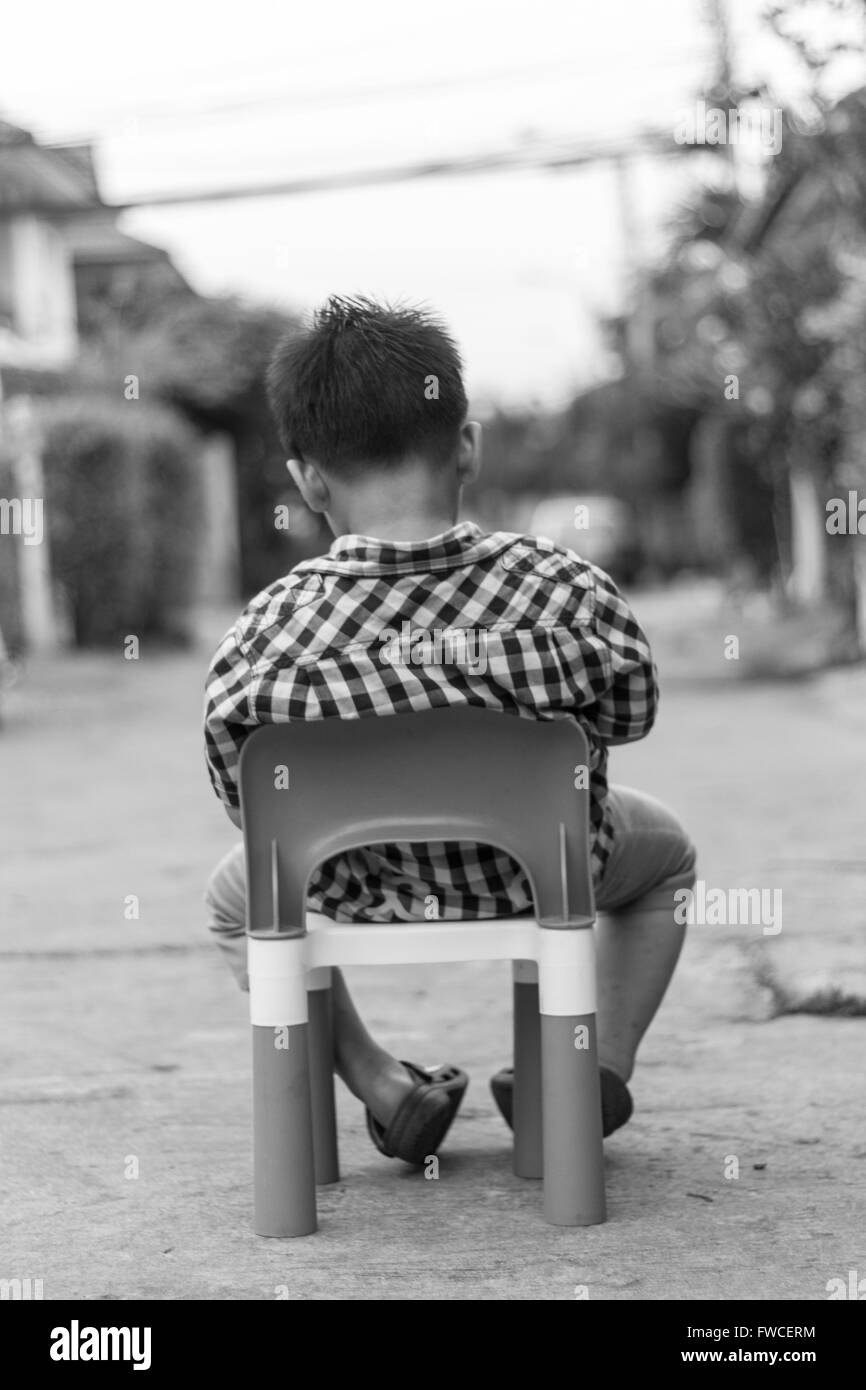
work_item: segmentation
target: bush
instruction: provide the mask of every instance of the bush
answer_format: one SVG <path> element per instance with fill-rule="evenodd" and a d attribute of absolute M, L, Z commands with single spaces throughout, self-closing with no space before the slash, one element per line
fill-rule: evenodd
<path fill-rule="evenodd" d="M 53 574 L 69 609 L 76 645 L 89 646 L 118 642 L 127 634 L 173 639 L 187 636 L 182 625 L 194 593 L 201 511 L 196 436 L 172 410 L 136 402 L 114 402 L 98 397 L 70 397 L 39 404 L 44 443 L 45 525 L 50 542 Z"/>
<path fill-rule="evenodd" d="M 274 505 L 288 502 L 294 514 L 303 508 L 285 470 L 285 453 L 280 445 L 264 388 L 264 373 L 274 348 L 284 333 L 300 325 L 295 316 L 228 298 L 204 298 L 179 294 L 168 299 L 150 298 L 137 304 L 132 321 L 125 312 L 122 324 L 109 316 L 98 332 L 94 324 L 82 361 L 84 379 L 117 379 L 117 356 L 148 385 L 148 391 L 182 413 L 196 428 L 229 433 L 235 446 L 243 595 L 249 595 L 271 583 L 301 559 L 328 549 L 331 538 L 324 523 L 318 526 L 318 535 L 280 532 L 274 526 Z"/>

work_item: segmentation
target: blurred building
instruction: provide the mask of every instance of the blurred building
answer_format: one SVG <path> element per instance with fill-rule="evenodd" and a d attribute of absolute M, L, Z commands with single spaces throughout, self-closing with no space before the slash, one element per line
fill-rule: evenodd
<path fill-rule="evenodd" d="M 120 231 L 117 212 L 105 204 L 100 194 L 91 144 L 46 148 L 25 130 L 0 120 L 0 367 L 11 363 L 48 368 L 66 365 L 75 357 L 79 334 L 97 325 L 103 316 L 126 307 L 142 295 L 195 294 L 166 251 Z"/>
<path fill-rule="evenodd" d="M 134 325 L 137 317 L 164 303 L 199 299 L 166 251 L 119 230 L 118 213 L 101 196 L 91 144 L 45 147 L 23 128 L 0 120 L 0 496 L 12 499 L 40 497 L 50 504 L 42 474 L 36 398 L 81 391 L 74 372 L 81 348 L 88 341 Z M 221 433 L 207 434 L 201 448 L 201 534 L 189 540 L 198 546 L 198 594 L 226 599 L 236 593 L 238 532 L 235 465 L 230 441 Z M 39 545 L 24 544 L 19 536 L 0 546 L 0 629 L 15 648 L 44 649 L 57 645 L 58 636 L 47 529 Z"/>
<path fill-rule="evenodd" d="M 0 367 L 12 363 L 50 367 L 70 361 L 77 345 L 75 280 L 71 252 L 64 236 L 69 214 L 80 213 L 101 203 L 93 180 L 60 153 L 38 145 L 27 131 L 0 121 Z"/>

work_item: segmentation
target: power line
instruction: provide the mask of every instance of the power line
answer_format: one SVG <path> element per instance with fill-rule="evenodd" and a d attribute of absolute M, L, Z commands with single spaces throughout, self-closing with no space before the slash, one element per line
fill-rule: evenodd
<path fill-rule="evenodd" d="M 239 187 L 235 185 L 205 190 L 174 191 L 137 195 L 120 203 L 108 205 L 111 211 L 121 212 L 143 207 L 177 206 L 273 197 L 286 197 L 364 187 L 391 185 L 423 179 L 532 170 L 557 171 L 644 154 L 678 155 L 690 150 L 674 144 L 670 132 L 647 131 L 635 135 L 628 144 L 616 143 L 588 145 L 553 146 L 546 150 L 509 150 L 452 158 L 286 179 Z"/>

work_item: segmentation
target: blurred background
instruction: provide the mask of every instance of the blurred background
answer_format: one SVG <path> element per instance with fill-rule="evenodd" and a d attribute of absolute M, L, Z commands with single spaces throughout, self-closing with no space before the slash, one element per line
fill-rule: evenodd
<path fill-rule="evenodd" d="M 292 491 L 264 398 L 261 375 L 275 340 L 329 293 L 360 293 L 431 303 L 449 322 L 465 354 L 473 415 L 485 424 L 485 474 L 468 499 L 468 514 L 486 527 L 542 533 L 596 561 L 632 590 L 671 663 L 720 675 L 718 628 L 746 636 L 737 674 L 794 674 L 861 659 L 866 651 L 866 568 L 856 502 L 866 495 L 866 12 L 865 0 L 669 0 L 661 12 L 634 0 L 595 5 L 543 0 L 536 7 L 440 4 L 433 10 L 335 0 L 302 14 L 252 0 L 240 23 L 202 6 L 154 3 L 140 22 L 103 3 L 45 18 L 22 7 L 5 18 L 0 73 L 0 493 L 10 503 L 0 521 L 0 657 L 7 680 L 29 653 L 119 643 L 129 632 L 170 644 L 194 639 L 204 609 L 229 610 L 330 540 Z M 16 533 L 15 499 L 44 498 L 42 544 Z M 828 501 L 846 498 L 847 529 L 828 532 Z"/>

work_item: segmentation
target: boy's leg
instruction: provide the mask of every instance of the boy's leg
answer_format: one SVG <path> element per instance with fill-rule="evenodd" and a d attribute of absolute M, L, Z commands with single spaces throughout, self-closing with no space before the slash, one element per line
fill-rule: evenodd
<path fill-rule="evenodd" d="M 366 1105 L 381 1124 L 387 1125 L 402 1100 L 416 1085 L 401 1063 L 379 1046 L 367 1031 L 354 1006 L 340 970 L 332 971 L 335 1064 L 338 1073 L 351 1092 Z M 246 888 L 243 844 L 238 844 L 220 861 L 210 879 L 206 895 L 210 927 L 240 987 L 248 991 L 246 931 Z"/>
<path fill-rule="evenodd" d="M 248 992 L 246 916 L 246 884 L 244 851 L 243 844 L 239 842 L 219 862 L 211 875 L 205 895 L 209 928 L 214 934 L 215 940 L 240 988 Z"/>
<path fill-rule="evenodd" d="M 598 911 L 597 952 L 599 1060 L 627 1082 L 631 1075 L 637 1048 L 662 1000 L 680 953 L 686 927 L 675 920 L 675 891 L 695 886 L 695 849 L 674 815 L 656 799 L 627 788 L 611 787 L 609 795 L 614 824 L 614 846 L 595 898 Z"/>
<path fill-rule="evenodd" d="M 417 1085 L 402 1064 L 378 1045 L 369 1033 L 356 1010 L 341 970 L 334 968 L 332 974 L 335 1063 L 337 1072 L 352 1093 L 366 1105 L 381 1124 L 387 1126 L 402 1100 Z"/>

